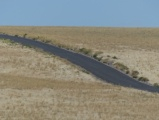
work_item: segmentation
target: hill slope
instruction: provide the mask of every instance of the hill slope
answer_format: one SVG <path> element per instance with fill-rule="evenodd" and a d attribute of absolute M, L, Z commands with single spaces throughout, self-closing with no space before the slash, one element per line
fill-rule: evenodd
<path fill-rule="evenodd" d="M 1 53 L 0 62 L 0 96 L 1 100 L 0 105 L 0 118 L 2 119 L 36 119 L 40 120 L 47 119 L 77 119 L 103 119 L 114 120 L 118 119 L 133 120 L 133 119 L 140 120 L 158 119 L 159 95 L 127 88 L 125 88 L 104 83 L 98 80 L 90 75 L 86 73 L 82 72 L 82 70 L 61 59 L 43 52 L 39 50 L 35 50 L 27 47 L 0 40 L 0 55 Z"/>
<path fill-rule="evenodd" d="M 159 34 L 159 29 L 155 28 L 105 28 L 83 27 L 0 27 L 0 32 L 15 35 L 25 36 L 27 37 L 36 39 L 51 43 L 56 44 L 70 48 L 75 49 L 85 48 L 90 49 L 95 53 L 96 51 L 100 51 L 102 54 L 99 55 L 103 57 L 103 60 L 108 60 L 112 62 L 112 61 L 116 63 L 121 63 L 128 67 L 130 70 L 130 75 L 132 71 L 138 71 L 139 73 L 139 77 L 146 77 L 150 80 L 149 82 L 153 84 L 155 83 L 159 83 L 159 60 L 158 62 L 159 56 L 159 47 L 158 49 L 159 43 L 159 37 L 158 32 Z M 116 58 L 118 59 L 113 59 Z"/>

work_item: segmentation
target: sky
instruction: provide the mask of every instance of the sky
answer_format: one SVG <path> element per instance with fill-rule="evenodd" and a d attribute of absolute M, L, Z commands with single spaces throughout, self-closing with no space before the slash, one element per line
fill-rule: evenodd
<path fill-rule="evenodd" d="M 0 0 L 0 13 L 1 11 L 0 20 L 0 26 L 86 26 L 109 27 L 159 27 L 159 0 Z"/>

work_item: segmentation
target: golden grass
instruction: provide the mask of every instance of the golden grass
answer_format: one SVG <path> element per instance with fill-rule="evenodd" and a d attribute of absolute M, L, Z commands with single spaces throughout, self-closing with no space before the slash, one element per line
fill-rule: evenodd
<path fill-rule="evenodd" d="M 2 33 L 6 33 L 14 35 L 19 35 L 23 36 L 25 33 L 29 37 L 34 38 L 38 38 L 46 40 L 50 40 L 56 43 L 67 45 L 69 45 L 73 47 L 81 46 L 85 46 L 88 48 L 95 49 L 106 50 L 109 48 L 116 48 L 120 49 L 123 46 L 134 48 L 154 49 L 158 49 L 159 42 L 158 41 L 158 35 L 159 29 L 155 28 L 112 28 L 84 27 L 0 27 L 0 32 Z"/>
<path fill-rule="evenodd" d="M 0 108 L 0 119 L 3 120 L 9 119 L 28 120 L 32 119 L 37 120 L 41 120 L 48 119 L 46 120 L 59 119 L 76 119 L 105 120 L 155 120 L 159 119 L 158 115 L 159 113 L 158 108 L 159 110 L 159 95 L 151 93 L 118 86 L 111 85 L 98 80 L 89 74 L 83 73 L 80 69 L 61 59 L 35 50 L 23 47 L 20 45 L 9 45 L 6 43 L 0 41 Z M 130 51 L 134 52 L 133 49 L 127 50 Z M 112 52 L 111 56 L 115 55 Z M 147 50 L 149 52 L 155 52 Z M 138 55 L 135 53 L 136 57 Z M 118 60 L 122 60 L 121 58 Z"/>
<path fill-rule="evenodd" d="M 75 81 L 76 79 L 76 82 L 81 81 L 85 82 L 85 79 L 87 79 L 86 82 L 90 82 L 95 79 L 94 78 L 87 74 L 80 71 L 80 68 L 76 67 L 73 65 L 69 63 L 69 65 L 68 66 L 68 62 L 57 57 L 46 53 L 39 50 L 30 49 L 20 45 L 7 45 L 9 44 L 0 40 L 0 56 L 1 54 L 0 61 L 0 67 L 1 73 L 6 74 L 10 74 L 19 76 L 20 75 L 24 75 L 22 76 L 28 77 L 30 76 L 36 78 L 47 78 L 57 80 L 70 80 Z"/>
<path fill-rule="evenodd" d="M 150 83 L 159 83 L 159 64 L 158 60 L 159 58 L 159 47 L 158 49 L 159 43 L 159 37 L 158 32 L 159 34 L 159 29 L 157 28 L 114 28 L 86 27 L 24 27 L 26 26 L 20 27 L 7 27 L 3 26 L 5 27 L 0 27 L 0 31 L 1 33 L 5 33 L 13 35 L 18 35 L 22 36 L 27 33 L 26 37 L 39 39 L 40 40 L 49 42 L 54 44 L 63 45 L 67 47 L 78 49 L 79 48 L 85 48 L 92 49 L 93 52 L 98 51 L 100 51 L 104 53 L 100 55 L 103 56 L 103 59 L 110 59 L 111 61 L 123 63 L 130 68 L 130 72 L 134 70 L 136 70 L 140 72 L 139 77 L 146 77 L 150 79 Z M 113 59 L 111 58 L 115 56 L 120 59 Z M 109 58 L 106 56 L 110 56 Z"/>
<path fill-rule="evenodd" d="M 120 119 L 125 120 L 154 120 L 159 119 L 158 117 L 159 101 L 158 103 L 159 96 L 158 94 L 154 94 L 122 87 L 107 84 L 99 83 L 79 83 L 71 81 L 64 82 L 56 80 L 52 81 L 45 79 L 30 78 L 18 76 L 18 77 L 7 75 L 1 75 L 0 79 L 0 83 L 2 83 L 1 80 L 5 81 L 3 85 L 0 84 L 1 89 L 0 92 L 1 103 L 0 101 L 0 115 L 1 119 L 27 119 L 25 120 L 36 119 L 41 120 L 46 119 L 50 120 L 55 119 L 89 119 L 94 120 L 98 119 L 105 120 L 105 119 L 110 120 L 116 120 Z M 11 84 L 5 84 L 6 82 Z"/>

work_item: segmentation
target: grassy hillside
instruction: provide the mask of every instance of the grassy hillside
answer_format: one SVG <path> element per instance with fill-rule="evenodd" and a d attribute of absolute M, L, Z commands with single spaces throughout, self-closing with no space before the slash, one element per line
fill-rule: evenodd
<path fill-rule="evenodd" d="M 16 44 L 11 43 L 8 41 L 0 40 L 0 99 L 0 119 L 3 120 L 13 120 L 11 119 L 24 120 L 22 119 L 28 120 L 32 119 L 37 120 L 67 119 L 68 120 L 72 119 L 103 120 L 116 120 L 120 119 L 125 120 L 154 120 L 159 119 L 158 115 L 159 113 L 158 109 L 159 107 L 159 95 L 151 93 L 118 86 L 111 85 L 103 82 L 82 71 L 81 69 L 59 58 L 40 51 L 29 48 Z"/>
<path fill-rule="evenodd" d="M 28 34 L 26 36 L 33 38 L 37 38 L 46 40 L 50 40 L 56 43 L 73 46 L 85 46 L 89 48 L 97 49 L 106 50 L 109 48 L 116 47 L 114 48 L 123 49 L 120 47 L 124 46 L 131 47 L 129 48 L 157 49 L 159 44 L 158 40 L 159 34 L 158 36 L 159 30 L 158 28 L 112 28 L 84 27 L 0 27 L 0 32 L 3 33 L 7 33 L 15 35 L 15 34 L 23 36 L 24 34 Z"/>
<path fill-rule="evenodd" d="M 84 27 L 0 27 L 0 32 L 15 35 L 25 36 L 26 37 L 41 40 L 49 43 L 54 44 L 68 48 L 70 48 L 78 50 L 84 48 L 88 49 L 90 53 L 91 54 L 95 54 L 96 52 L 101 53 L 98 55 L 100 59 L 102 56 L 102 61 L 108 61 L 113 64 L 118 63 L 124 64 L 125 66 L 129 68 L 128 74 L 133 74 L 133 71 L 138 71 L 139 73 L 138 78 L 141 77 L 145 77 L 149 79 L 149 83 L 153 84 L 155 83 L 159 83 L 159 60 L 158 62 L 159 56 L 159 37 L 158 32 L 159 34 L 159 29 L 157 28 L 112 28 Z"/>

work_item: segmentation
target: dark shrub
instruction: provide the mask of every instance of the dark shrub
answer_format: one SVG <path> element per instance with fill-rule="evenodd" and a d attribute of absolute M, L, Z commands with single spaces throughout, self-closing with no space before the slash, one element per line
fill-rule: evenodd
<path fill-rule="evenodd" d="M 91 55 L 92 54 L 92 50 L 90 49 L 82 48 L 78 50 L 80 51 L 78 52 L 80 52 L 87 55 Z"/>
<path fill-rule="evenodd" d="M 111 58 L 115 59 L 119 59 L 115 56 Z"/>
<path fill-rule="evenodd" d="M 94 52 L 93 58 L 99 61 L 101 61 L 103 57 L 97 57 L 101 54 L 103 53 L 99 51 L 95 53 Z"/>
<path fill-rule="evenodd" d="M 129 70 L 129 68 L 123 64 L 122 63 L 118 63 L 118 62 L 114 64 L 114 67 L 120 70 L 125 71 L 125 72 Z"/>
<path fill-rule="evenodd" d="M 128 70 L 127 69 L 126 74 L 129 74 L 131 72 Z"/>
<path fill-rule="evenodd" d="M 138 78 L 139 72 L 137 71 L 132 71 L 132 73 L 131 74 L 133 78 Z"/>
<path fill-rule="evenodd" d="M 97 58 L 100 54 L 103 54 L 101 53 L 103 52 L 99 51 L 94 53 L 93 58 Z"/>
<path fill-rule="evenodd" d="M 158 83 L 154 83 L 154 87 L 159 87 L 159 84 Z"/>
<path fill-rule="evenodd" d="M 144 82 L 148 82 L 149 80 L 149 79 L 145 77 L 141 77 L 137 80 Z"/>
<path fill-rule="evenodd" d="M 51 43 L 51 40 L 47 40 L 43 41 L 46 43 Z"/>
<path fill-rule="evenodd" d="M 26 33 L 22 36 L 25 38 L 26 38 L 27 34 Z"/>

